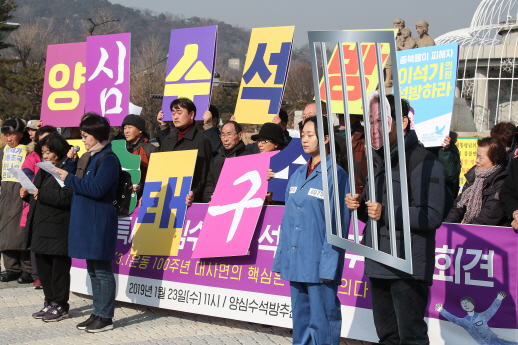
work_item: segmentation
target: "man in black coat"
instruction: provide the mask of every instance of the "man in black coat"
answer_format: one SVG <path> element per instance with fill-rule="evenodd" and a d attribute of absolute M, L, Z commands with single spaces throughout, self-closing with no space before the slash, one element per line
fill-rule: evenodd
<path fill-rule="evenodd" d="M 203 202 L 208 203 L 211 201 L 214 192 L 222 170 L 225 160 L 228 158 L 243 156 L 251 154 L 246 148 L 244 143 L 242 140 L 242 126 L 238 123 L 234 121 L 227 121 L 222 128 L 221 135 L 222 147 L 217 154 L 212 160 L 207 180 L 203 194 Z M 189 207 L 193 201 L 192 196 L 188 195 L 186 199 L 186 203 Z"/>
<path fill-rule="evenodd" d="M 391 108 L 392 125 L 388 143 L 391 148 L 391 164 L 396 236 L 396 245 L 399 257 L 404 258 L 402 235 L 403 224 L 401 192 L 401 183 L 408 183 L 409 215 L 411 236 L 413 275 L 409 274 L 370 259 L 365 259 L 365 275 L 369 277 L 374 321 L 380 344 L 429 344 L 427 325 L 424 318 L 429 296 L 429 286 L 432 285 L 435 259 L 435 234 L 443 219 L 445 193 L 443 168 L 435 156 L 419 145 L 417 134 L 409 129 L 408 109 L 410 104 L 402 99 L 403 121 L 407 178 L 407 182 L 400 179 L 394 101 L 393 95 L 388 97 Z M 369 217 L 377 220 L 379 250 L 390 254 L 390 245 L 387 200 L 387 192 L 385 188 L 385 165 L 383 161 L 383 147 L 378 152 L 373 152 L 375 162 L 375 172 L 376 200 L 372 202 L 368 201 L 368 182 L 361 196 L 357 194 L 353 197 L 349 193 L 345 199 L 348 209 L 358 209 L 359 219 L 368 223 L 364 232 L 363 244 L 372 246 L 371 231 Z M 370 111 L 369 120 L 374 131 L 380 126 L 379 99 L 369 105 Z"/>
<path fill-rule="evenodd" d="M 219 121 L 219 112 L 214 105 L 210 105 L 209 110 L 205 111 L 203 115 L 203 130 L 204 128 L 203 134 L 210 140 L 212 147 L 212 151 L 213 157 L 217 155 L 222 146 L 222 141 L 220 137 L 220 131 L 217 126 Z"/>
<path fill-rule="evenodd" d="M 201 202 L 203 197 L 203 192 L 206 182 L 212 156 L 212 147 L 208 138 L 197 129 L 194 119 L 196 114 L 196 108 L 194 104 L 190 99 L 184 98 L 178 98 L 171 103 L 172 118 L 175 126 L 162 142 L 160 152 L 191 150 L 198 150 L 195 168 L 192 181 L 190 194 L 193 195 L 195 201 Z M 180 164 L 182 162 L 175 162 Z"/>

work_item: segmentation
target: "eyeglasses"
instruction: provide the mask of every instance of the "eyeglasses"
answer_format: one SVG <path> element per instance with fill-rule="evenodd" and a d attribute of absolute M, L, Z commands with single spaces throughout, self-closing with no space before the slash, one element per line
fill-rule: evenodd
<path fill-rule="evenodd" d="M 232 138 L 238 134 L 236 133 L 221 133 L 220 136 L 220 138 Z"/>
<path fill-rule="evenodd" d="M 272 140 L 257 140 L 258 144 L 266 144 L 272 142 Z"/>

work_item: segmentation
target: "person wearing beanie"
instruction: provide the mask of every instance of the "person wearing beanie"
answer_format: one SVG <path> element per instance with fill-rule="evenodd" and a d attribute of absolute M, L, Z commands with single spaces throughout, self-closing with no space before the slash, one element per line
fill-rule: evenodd
<path fill-rule="evenodd" d="M 129 114 L 125 117 L 121 126 L 123 130 L 123 132 L 126 142 L 126 147 L 127 151 L 133 154 L 141 156 L 140 166 L 141 176 L 140 183 L 132 187 L 137 194 L 137 198 L 140 199 L 142 195 L 151 153 L 159 151 L 157 150 L 159 149 L 149 142 L 149 137 L 146 131 L 146 122 L 141 116 Z"/>
<path fill-rule="evenodd" d="M 32 270 L 30 258 L 30 251 L 25 249 L 25 229 L 20 224 L 22 216 L 23 202 L 19 196 L 21 185 L 8 170 L 14 167 L 21 168 L 25 160 L 27 153 L 27 146 L 31 141 L 29 133 L 25 131 L 25 123 L 21 118 L 7 119 L 2 125 L 0 129 L 6 140 L 6 145 L 0 148 L 1 173 L 0 178 L 1 193 L 0 196 L 0 248 L 6 270 L 0 277 L 0 282 L 5 282 L 16 280 L 21 284 L 32 283 L 33 280 L 31 276 Z"/>

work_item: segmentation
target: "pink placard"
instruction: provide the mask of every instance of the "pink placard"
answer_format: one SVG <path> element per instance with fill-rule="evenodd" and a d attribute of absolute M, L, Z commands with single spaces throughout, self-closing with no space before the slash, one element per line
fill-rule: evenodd
<path fill-rule="evenodd" d="M 53 45 L 49 45 L 47 49 L 47 55 L 42 103 L 41 119 L 44 125 L 49 125 L 57 127 L 77 127 L 84 112 L 85 98 L 86 53 L 86 42 L 73 43 Z"/>
<path fill-rule="evenodd" d="M 194 251 L 192 258 L 222 257 L 247 255 L 267 191 L 268 184 L 266 178 L 271 156 L 275 155 L 278 151 L 226 159 L 214 193 L 204 220 L 203 226 Z"/>
<path fill-rule="evenodd" d="M 129 112 L 130 67 L 131 37 L 130 33 L 117 34 L 87 37 L 86 59 L 87 63 L 86 102 L 85 112 L 94 112 L 109 119 L 111 126 L 120 126 L 124 118 Z"/>

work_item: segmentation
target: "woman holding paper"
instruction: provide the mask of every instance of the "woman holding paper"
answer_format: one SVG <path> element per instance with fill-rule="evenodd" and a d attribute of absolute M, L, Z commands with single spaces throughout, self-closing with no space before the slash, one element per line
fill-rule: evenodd
<path fill-rule="evenodd" d="M 21 188 L 20 195 L 26 202 L 30 202 L 30 210 L 27 217 L 26 230 L 26 248 L 30 248 L 35 254 L 35 259 L 45 298 L 43 309 L 31 315 L 35 318 L 40 319 L 46 322 L 57 321 L 68 318 L 71 259 L 68 255 L 68 234 L 73 191 L 67 187 L 62 188 L 53 176 L 43 169 L 39 169 L 34 180 L 35 190 L 32 196 L 25 188 Z M 65 159 L 70 146 L 59 133 L 52 133 L 40 140 L 40 144 L 43 160 L 51 163 L 55 166 L 59 166 Z"/>
<path fill-rule="evenodd" d="M 329 137 L 326 117 L 323 119 L 324 137 L 319 140 L 317 132 L 317 117 L 306 119 L 302 133 L 302 143 L 304 151 L 312 156 L 307 165 L 298 168 L 290 178 L 287 186 L 285 211 L 281 227 L 279 243 L 271 270 L 280 273 L 282 279 L 290 282 L 293 324 L 293 344 L 340 344 L 341 318 L 340 302 L 337 296 L 337 290 L 341 282 L 344 260 L 344 250 L 328 243 L 326 230 L 321 161 L 319 143 L 325 143 L 327 159 L 328 186 L 333 228 L 335 233 L 334 205 L 331 163 L 329 155 Z M 350 215 L 349 211 L 344 205 L 345 196 L 349 191 L 349 182 L 347 173 L 338 166 L 339 194 L 342 229 L 349 229 Z"/>
<path fill-rule="evenodd" d="M 112 261 L 115 255 L 118 222 L 117 213 L 113 204 L 116 194 L 119 176 L 119 160 L 112 150 L 109 141 L 110 126 L 107 119 L 96 114 L 91 113 L 80 125 L 82 139 L 88 152 L 77 160 L 77 153 L 72 149 L 66 154 L 69 158 L 67 170 L 53 169 L 60 174 L 65 186 L 74 191 L 69 232 L 69 256 L 81 259 L 86 259 L 88 273 L 91 280 L 94 312 L 87 320 L 77 325 L 77 328 L 91 333 L 95 333 L 113 329 L 112 319 L 114 315 L 116 285 L 112 267 Z"/>

